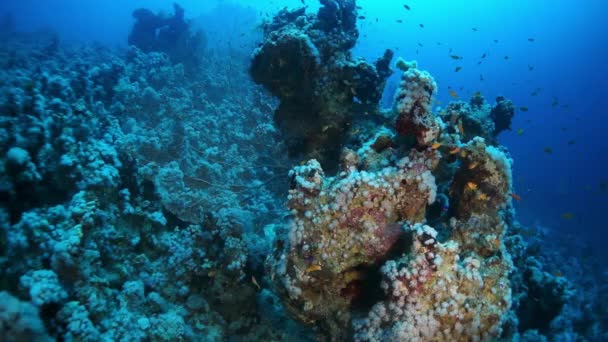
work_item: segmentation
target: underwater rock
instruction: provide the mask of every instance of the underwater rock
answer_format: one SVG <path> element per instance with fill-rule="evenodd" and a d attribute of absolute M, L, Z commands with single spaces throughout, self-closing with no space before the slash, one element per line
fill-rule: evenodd
<path fill-rule="evenodd" d="M 168 16 L 164 14 L 155 14 L 150 10 L 143 8 L 136 9 L 132 14 L 135 21 L 128 37 L 128 44 L 136 47 L 145 52 L 163 52 L 167 54 L 174 63 L 184 63 L 186 67 L 191 69 L 197 67 L 199 61 L 200 55 L 206 44 L 206 38 L 202 30 L 195 30 L 192 26 L 190 21 L 186 21 L 184 14 L 184 10 L 178 3 L 173 4 L 174 12 L 172 16 Z"/>
<path fill-rule="evenodd" d="M 382 263 L 403 237 L 399 221 L 420 222 L 424 219 L 426 205 L 435 199 L 435 183 L 431 172 L 436 154 L 414 152 L 396 164 L 371 173 L 352 165 L 335 177 L 326 177 L 318 162 L 313 159 L 304 165 L 295 167 L 290 173 L 292 182 L 288 205 L 294 215 L 289 234 L 289 247 L 270 262 L 272 275 L 279 280 L 278 287 L 284 295 L 288 308 L 301 320 L 310 323 L 320 323 L 332 337 L 344 336 L 344 330 L 351 318 L 349 312 L 361 302 L 369 301 L 365 286 L 371 276 L 372 270 Z"/>
<path fill-rule="evenodd" d="M 364 112 L 374 112 L 381 97 L 386 78 L 392 74 L 389 67 L 392 52 L 388 49 L 375 65 L 360 59 L 353 59 L 349 51 L 354 45 L 358 36 L 356 25 L 356 8 L 354 0 L 323 1 L 317 15 L 306 14 L 304 9 L 289 10 L 283 9 L 264 28 L 264 40 L 253 54 L 250 70 L 253 80 L 264 86 L 281 101 L 273 118 L 286 140 L 291 157 L 301 159 L 316 158 L 329 173 L 337 169 L 336 161 L 346 140 L 355 118 L 365 116 Z"/>
<path fill-rule="evenodd" d="M 426 147 L 438 141 L 439 136 L 441 133 L 441 125 L 434 113 L 431 110 L 431 103 L 433 94 L 436 90 L 437 86 L 433 78 L 428 72 L 417 69 L 414 64 L 403 72 L 399 89 L 397 92 L 395 102 L 395 109 L 398 115 L 397 118 L 396 129 L 398 133 L 408 136 L 414 136 L 419 147 Z"/>
<path fill-rule="evenodd" d="M 515 110 L 513 103 L 509 100 L 507 100 L 502 97 L 498 97 L 494 106 L 488 104 L 480 93 L 476 93 L 468 103 L 462 101 L 450 102 L 439 114 L 443 120 L 447 125 L 447 134 L 459 134 L 459 140 L 466 143 L 475 137 L 483 137 L 489 144 L 496 145 L 498 136 L 502 131 L 510 129 Z"/>

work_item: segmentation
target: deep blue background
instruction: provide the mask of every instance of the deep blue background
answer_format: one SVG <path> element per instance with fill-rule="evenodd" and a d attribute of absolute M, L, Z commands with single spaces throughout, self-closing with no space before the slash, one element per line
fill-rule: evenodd
<path fill-rule="evenodd" d="M 439 86 L 438 100 L 443 103 L 449 102 L 448 87 L 453 87 L 463 101 L 478 90 L 491 102 L 498 94 L 512 99 L 517 107 L 528 106 L 529 112 L 517 111 L 512 131 L 501 134 L 500 142 L 509 148 L 515 161 L 515 191 L 523 198 L 516 205 L 522 224 L 543 226 L 553 234 L 586 239 L 606 257 L 608 249 L 603 248 L 607 235 L 608 193 L 600 188 L 600 183 L 608 183 L 608 142 L 604 137 L 608 119 L 604 103 L 608 95 L 608 26 L 605 22 L 608 2 L 600 0 L 568 1 L 563 0 L 505 1 L 468 0 L 440 1 L 390 1 L 360 0 L 361 13 L 366 18 L 359 21 L 361 36 L 354 53 L 374 60 L 387 48 L 394 48 L 397 56 L 419 60 L 419 66 L 433 73 Z M 96 41 L 112 45 L 125 45 L 131 22 L 131 10 L 143 6 L 156 10 L 171 11 L 171 1 L 149 0 L 119 1 L 35 0 L 7 1 L 0 3 L 0 12 L 12 12 L 19 30 L 32 30 L 41 27 L 50 27 L 56 30 L 64 40 Z M 245 15 L 229 16 L 235 10 L 224 1 L 181 1 L 188 16 L 193 18 L 206 13 L 202 25 L 211 33 L 211 43 L 228 42 L 241 36 L 242 32 L 259 35 L 251 18 L 255 13 L 258 21 L 273 14 L 280 7 L 301 5 L 300 0 L 280 1 L 232 1 L 252 9 Z M 312 12 L 319 6 L 311 0 L 305 0 Z M 388 92 L 395 88 L 396 76 L 389 81 Z M 450 54 L 462 56 L 462 60 L 451 60 Z M 573 219 L 562 218 L 564 213 L 572 213 Z M 214 10 L 219 2 L 224 4 L 221 11 Z M 547 147 L 552 148 L 552 155 L 542 151 Z M 454 72 L 455 66 L 462 66 L 462 71 Z M 404 2 L 411 7 L 410 12 L 403 7 Z M 537 96 L 530 95 L 536 89 L 540 89 Z M 483 53 L 488 56 L 478 65 Z M 515 134 L 518 129 L 523 129 L 523 135 Z M 553 107 L 554 97 L 559 103 Z"/>

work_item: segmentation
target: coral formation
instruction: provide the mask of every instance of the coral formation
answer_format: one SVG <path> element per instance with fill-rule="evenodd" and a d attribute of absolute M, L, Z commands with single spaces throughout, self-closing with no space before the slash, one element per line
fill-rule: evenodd
<path fill-rule="evenodd" d="M 305 8 L 293 10 L 282 9 L 264 28 L 264 40 L 254 52 L 251 63 L 250 72 L 254 81 L 264 86 L 281 101 L 274 115 L 275 122 L 283 134 L 292 158 L 315 158 L 327 169 L 335 170 L 335 163 L 341 151 L 338 146 L 346 142 L 353 121 L 367 113 L 374 111 L 381 97 L 386 78 L 392 73 L 389 67 L 393 54 L 389 49 L 374 65 L 360 59 L 354 59 L 349 51 L 354 45 L 358 36 L 356 24 L 357 12 L 354 0 L 323 0 L 317 15 L 305 14 Z"/>
<path fill-rule="evenodd" d="M 493 107 L 488 104 L 480 93 L 475 93 L 468 103 L 461 101 L 452 102 L 438 113 L 447 125 L 447 133 L 459 133 L 463 142 L 469 141 L 475 137 L 481 137 L 491 144 L 496 145 L 498 135 L 503 131 L 511 128 L 511 123 L 515 110 L 513 103 L 501 96 L 496 98 L 496 103 Z M 461 126 L 463 132 L 458 132 Z"/>
<path fill-rule="evenodd" d="M 204 32 L 199 29 L 194 29 L 191 22 L 185 20 L 184 15 L 184 10 L 179 4 L 175 3 L 173 5 L 174 12 L 172 16 L 168 16 L 164 14 L 155 14 L 151 11 L 145 8 L 140 8 L 133 11 L 132 15 L 135 20 L 134 24 L 128 38 L 128 43 L 136 47 L 145 52 L 165 52 L 175 63 L 184 63 L 187 68 L 194 68 L 198 66 L 199 59 L 202 52 L 206 45 L 206 38 Z"/>

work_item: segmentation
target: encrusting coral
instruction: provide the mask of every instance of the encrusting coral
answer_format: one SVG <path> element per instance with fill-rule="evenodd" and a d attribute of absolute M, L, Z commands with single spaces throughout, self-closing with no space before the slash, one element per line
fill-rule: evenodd
<path fill-rule="evenodd" d="M 318 161 L 312 160 L 290 171 L 291 187 L 287 203 L 293 214 L 288 240 L 282 253 L 275 253 L 269 263 L 276 285 L 294 316 L 336 339 L 348 338 L 349 325 L 353 322 L 355 339 L 368 341 L 395 340 L 488 340 L 500 336 L 502 320 L 511 307 L 509 276 L 511 261 L 502 241 L 505 228 L 499 209 L 506 207 L 511 182 L 510 163 L 505 154 L 478 138 L 457 147 L 457 157 L 433 147 L 440 142 L 443 123 L 431 110 L 430 105 L 436 85 L 432 77 L 413 63 L 398 62 L 403 74 L 395 105 L 395 131 L 401 135 L 415 137 L 416 144 L 412 147 L 399 146 L 398 137 L 390 129 L 383 128 L 357 151 L 346 149 L 342 152 L 341 169 L 336 176 L 326 177 Z M 442 238 L 433 227 L 426 225 L 426 208 L 435 202 L 438 189 L 433 173 L 439 163 L 458 162 L 452 172 L 449 199 L 454 204 L 445 220 L 451 224 Z M 384 290 L 380 293 L 373 288 L 379 285 Z"/>

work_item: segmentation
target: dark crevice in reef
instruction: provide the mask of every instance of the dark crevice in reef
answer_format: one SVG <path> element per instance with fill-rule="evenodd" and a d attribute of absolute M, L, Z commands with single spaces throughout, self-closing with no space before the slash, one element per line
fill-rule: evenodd
<path fill-rule="evenodd" d="M 359 278 L 350 282 L 342 291 L 343 296 L 351 297 L 351 308 L 355 314 L 363 314 L 369 312 L 373 305 L 384 299 L 384 293 L 380 285 L 382 280 L 381 268 L 387 260 L 391 260 L 396 259 L 409 250 L 413 242 L 411 234 L 402 234 L 393 244 L 384 256 L 374 264 L 370 265 L 360 265 L 348 271 L 353 271 L 359 274 Z"/>

